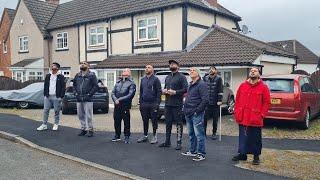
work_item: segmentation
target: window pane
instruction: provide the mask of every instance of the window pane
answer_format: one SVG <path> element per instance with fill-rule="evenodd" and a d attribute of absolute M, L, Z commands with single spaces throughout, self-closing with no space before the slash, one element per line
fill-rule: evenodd
<path fill-rule="evenodd" d="M 97 33 L 104 33 L 104 28 L 103 27 L 99 27 L 97 30 Z"/>
<path fill-rule="evenodd" d="M 57 38 L 62 37 L 62 34 L 57 34 Z"/>
<path fill-rule="evenodd" d="M 146 20 L 139 20 L 138 25 L 138 27 L 145 27 L 147 22 Z"/>
<path fill-rule="evenodd" d="M 91 28 L 93 29 L 90 29 L 90 33 L 96 33 L 96 29 L 95 28 Z"/>
<path fill-rule="evenodd" d="M 148 37 L 149 39 L 154 38 L 158 37 L 157 36 L 157 27 L 155 26 L 151 27 L 149 27 L 148 30 Z"/>
<path fill-rule="evenodd" d="M 231 72 L 224 72 L 224 84 L 228 83 L 230 86 L 231 82 Z"/>
<path fill-rule="evenodd" d="M 153 19 L 149 19 L 148 21 L 148 25 L 156 25 L 156 19 L 155 18 Z"/>
<path fill-rule="evenodd" d="M 28 50 L 28 41 L 25 41 L 25 49 L 23 50 Z"/>
<path fill-rule="evenodd" d="M 103 35 L 98 35 L 98 43 L 100 44 L 104 42 L 103 36 L 104 37 Z"/>
<path fill-rule="evenodd" d="M 66 40 L 67 36 L 67 33 L 64 33 L 64 37 Z"/>
<path fill-rule="evenodd" d="M 97 44 L 97 40 L 96 37 L 97 39 L 96 35 L 90 35 L 90 45 L 94 45 Z"/>
<path fill-rule="evenodd" d="M 146 37 L 146 29 L 139 29 L 139 39 L 145 39 Z"/>

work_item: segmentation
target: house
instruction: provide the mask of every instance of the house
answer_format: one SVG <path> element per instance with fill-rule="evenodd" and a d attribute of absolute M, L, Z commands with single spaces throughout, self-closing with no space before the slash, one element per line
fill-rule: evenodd
<path fill-rule="evenodd" d="M 31 0 L 19 0 L 16 10 L 15 16 L 10 29 L 11 55 L 11 64 L 12 78 L 16 80 L 24 82 L 24 81 L 36 79 L 43 79 L 44 75 L 48 72 L 50 54 L 49 50 L 51 38 L 50 34 L 46 31 L 45 27 L 53 15 L 58 5 L 59 4 L 56 3 L 60 1 L 50 0 L 45 1 Z"/>
<path fill-rule="evenodd" d="M 179 61 L 182 70 L 186 70 L 190 67 L 194 66 L 205 72 L 208 70 L 211 65 L 215 65 L 221 74 L 224 84 L 228 83 L 231 89 L 236 93 L 238 86 L 248 77 L 249 69 L 253 66 L 260 66 L 262 70 L 263 74 L 284 74 L 291 73 L 296 63 L 297 56 L 294 54 L 264 42 L 259 41 L 228 29 L 215 25 L 210 28 L 194 42 L 181 51 L 145 53 L 129 55 L 112 55 L 96 66 L 97 71 L 108 69 L 109 70 L 116 70 L 131 67 L 134 72 L 136 72 L 133 77 L 138 81 L 141 76 L 143 76 L 145 64 L 150 64 L 154 66 L 156 70 L 168 70 L 168 60 L 173 59 Z"/>
<path fill-rule="evenodd" d="M 11 76 L 12 74 L 8 67 L 10 67 L 11 64 L 10 59 L 11 61 L 11 56 L 10 39 L 8 38 L 9 34 L 10 27 L 14 18 L 15 10 L 7 8 L 4 8 L 3 15 L 2 13 L 0 24 L 0 76 L 12 77 Z"/>
<path fill-rule="evenodd" d="M 296 69 L 299 70 L 303 70 L 311 74 L 317 70 L 319 58 L 318 56 L 305 46 L 303 44 L 296 40 L 286 40 L 282 41 L 270 42 L 270 44 L 277 46 L 286 50 L 293 53 L 297 54 L 298 57 Z"/>

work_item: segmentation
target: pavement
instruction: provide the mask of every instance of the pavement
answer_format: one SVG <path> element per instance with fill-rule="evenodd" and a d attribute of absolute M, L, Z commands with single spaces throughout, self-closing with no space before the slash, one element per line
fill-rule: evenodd
<path fill-rule="evenodd" d="M 165 149 L 160 148 L 156 145 L 147 144 L 139 144 L 135 141 L 143 134 L 139 133 L 132 133 L 132 144 L 125 144 L 122 142 L 114 143 L 110 141 L 114 134 L 114 132 L 98 131 L 93 138 L 83 137 L 77 137 L 79 130 L 74 128 L 60 126 L 59 131 L 55 132 L 50 130 L 43 132 L 39 132 L 35 130 L 39 124 L 39 122 L 13 115 L 0 114 L 0 131 L 4 131 L 10 133 L 18 135 L 40 146 L 48 148 L 89 161 L 149 179 L 235 179 L 239 180 L 246 179 L 284 179 L 286 178 L 241 169 L 234 166 L 234 164 L 230 159 L 236 153 L 237 147 L 237 137 L 222 136 L 222 142 L 208 140 L 206 145 L 207 153 L 205 162 L 194 162 L 189 158 L 184 157 L 180 155 L 181 151 L 175 151 L 173 147 Z M 299 150 L 320 152 L 320 141 L 300 140 L 293 140 L 285 139 L 281 140 L 271 139 L 263 139 L 263 146 L 269 148 L 287 150 Z M 186 150 L 187 141 L 187 137 L 184 135 L 184 150 Z M 164 139 L 164 134 L 159 134 L 159 138 L 160 142 Z M 171 140 L 175 146 L 175 137 Z"/>
<path fill-rule="evenodd" d="M 1 179 L 53 179 L 70 179 L 85 180 L 89 179 L 93 177 L 97 180 L 106 180 L 125 179 L 119 176 L 101 171 L 94 168 L 77 163 L 58 157 L 44 153 L 10 141 L 0 139 L 0 165 Z"/>

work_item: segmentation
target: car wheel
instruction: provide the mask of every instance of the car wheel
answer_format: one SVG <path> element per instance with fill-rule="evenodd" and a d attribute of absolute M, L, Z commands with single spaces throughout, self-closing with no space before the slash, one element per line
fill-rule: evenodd
<path fill-rule="evenodd" d="M 227 104 L 227 114 L 229 114 L 230 115 L 234 113 L 234 109 L 235 101 L 233 96 L 229 97 Z"/>
<path fill-rule="evenodd" d="M 22 109 L 26 109 L 29 108 L 30 104 L 27 102 L 18 102 L 18 107 Z"/>
<path fill-rule="evenodd" d="M 306 130 L 307 129 L 310 127 L 310 121 L 311 117 L 310 114 L 310 110 L 308 109 L 305 116 L 304 120 L 301 125 L 301 128 Z"/>

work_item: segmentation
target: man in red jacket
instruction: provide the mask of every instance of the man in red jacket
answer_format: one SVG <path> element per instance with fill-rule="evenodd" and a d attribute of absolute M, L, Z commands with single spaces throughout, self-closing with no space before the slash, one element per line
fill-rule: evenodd
<path fill-rule="evenodd" d="M 254 156 L 253 165 L 260 165 L 259 155 L 261 154 L 262 146 L 262 140 L 261 129 L 263 126 L 263 120 L 267 113 L 270 105 L 270 92 L 268 88 L 262 81 L 260 78 L 260 72 L 258 68 L 254 67 L 250 69 L 249 79 L 244 82 L 239 86 L 236 97 L 235 110 L 234 116 L 236 121 L 239 125 L 239 141 L 238 154 L 231 159 L 234 161 L 247 160 L 247 154 L 253 154 Z"/>

